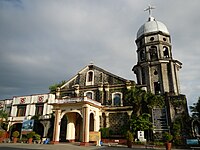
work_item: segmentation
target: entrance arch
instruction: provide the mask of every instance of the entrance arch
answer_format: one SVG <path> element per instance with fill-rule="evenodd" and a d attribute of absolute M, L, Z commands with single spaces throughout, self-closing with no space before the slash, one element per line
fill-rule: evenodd
<path fill-rule="evenodd" d="M 66 129 L 66 138 L 64 137 L 61 139 L 66 139 L 66 141 L 72 142 L 77 141 L 81 141 L 81 145 L 88 145 L 89 141 L 89 135 L 90 135 L 89 131 L 99 131 L 99 119 L 100 113 L 101 103 L 88 99 L 84 99 L 80 98 L 82 99 L 59 99 L 58 103 L 52 103 L 55 114 L 54 131 L 52 144 L 53 143 L 55 144 L 60 142 L 58 141 L 61 141 L 60 136 L 61 125 L 65 127 Z M 63 116 L 67 115 L 67 125 L 62 125 L 63 122 L 61 121 L 63 117 Z"/>
<path fill-rule="evenodd" d="M 62 118 L 60 124 L 61 122 L 60 127 L 60 136 L 59 140 L 60 142 L 64 142 L 69 141 L 67 142 L 81 141 L 82 137 L 82 123 L 83 125 L 82 117 L 79 113 L 75 112 L 64 112 L 66 113 L 61 115 L 63 116 Z"/>
<path fill-rule="evenodd" d="M 22 123 L 14 123 L 11 127 L 10 125 L 9 131 L 10 135 L 10 139 L 12 137 L 12 133 L 15 131 L 18 131 L 21 135 Z"/>

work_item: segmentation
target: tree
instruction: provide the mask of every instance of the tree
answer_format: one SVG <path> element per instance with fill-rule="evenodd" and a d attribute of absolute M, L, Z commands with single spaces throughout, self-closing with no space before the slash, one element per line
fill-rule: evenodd
<path fill-rule="evenodd" d="M 164 97 L 160 95 L 156 95 L 150 92 L 146 93 L 146 100 L 147 106 L 149 109 L 153 109 L 155 107 L 163 108 L 165 103 L 164 102 Z"/>
<path fill-rule="evenodd" d="M 163 96 L 159 95 L 152 94 L 151 92 L 147 92 L 138 87 L 132 87 L 131 89 L 127 91 L 126 95 L 126 99 L 133 107 L 133 113 L 137 115 L 135 116 L 139 116 L 143 113 L 151 113 L 148 111 L 151 111 L 153 107 L 158 107 L 162 108 L 164 105 L 164 100 Z"/>
<path fill-rule="evenodd" d="M 66 83 L 66 81 L 62 81 L 59 83 L 54 84 L 50 86 L 49 87 L 50 93 L 55 94 L 56 93 L 56 89 L 59 87 L 60 87 Z"/>
<path fill-rule="evenodd" d="M 139 130 L 147 131 L 152 130 L 152 123 L 150 119 L 151 117 L 151 115 L 150 115 L 153 108 L 156 107 L 163 108 L 164 104 L 164 97 L 160 95 L 156 95 L 151 93 L 152 92 L 147 92 L 138 87 L 133 87 L 127 91 L 125 99 L 133 106 L 133 114 L 131 119 L 130 120 L 130 126 L 133 133 L 136 134 L 136 131 L 141 131 Z M 147 138 L 149 138 L 149 132 L 146 133 L 148 134 Z"/>
<path fill-rule="evenodd" d="M 6 131 L 7 125 L 8 114 L 4 111 L 4 110 L 0 110 L 0 129 L 1 127 L 4 128 Z"/>
<path fill-rule="evenodd" d="M 130 118 L 130 122 L 131 130 L 134 132 L 132 133 L 136 133 L 136 131 L 143 131 L 147 130 L 152 129 L 152 124 L 150 120 L 151 115 L 146 113 L 143 113 L 143 114 L 139 116 L 133 115 L 132 116 L 131 120 Z"/>
<path fill-rule="evenodd" d="M 190 109 L 192 113 L 192 117 L 195 118 L 196 118 L 200 119 L 200 96 L 197 102 L 198 103 L 193 103 L 193 106 L 189 106 Z"/>
<path fill-rule="evenodd" d="M 133 113 L 137 115 L 135 116 L 140 116 L 142 107 L 142 101 L 145 101 L 146 99 L 146 92 L 140 88 L 136 87 L 132 87 L 131 89 L 127 91 L 126 95 L 126 99 L 133 107 Z"/>

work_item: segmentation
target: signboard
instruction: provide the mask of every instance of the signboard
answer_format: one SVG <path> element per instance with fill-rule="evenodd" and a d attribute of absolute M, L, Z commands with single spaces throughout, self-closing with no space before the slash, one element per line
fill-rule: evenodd
<path fill-rule="evenodd" d="M 22 124 L 22 131 L 33 131 L 34 121 L 35 120 L 24 120 Z"/>
<path fill-rule="evenodd" d="M 143 138 L 144 140 L 144 131 L 138 131 L 138 135 L 137 133 L 138 137 L 138 139 Z"/>
<path fill-rule="evenodd" d="M 101 140 L 101 136 L 100 132 L 89 132 L 89 141 L 97 141 Z"/>
<path fill-rule="evenodd" d="M 137 136 L 139 140 L 139 141 L 144 142 L 146 142 L 146 139 L 144 137 L 144 131 L 139 131 L 137 132 Z"/>
<path fill-rule="evenodd" d="M 152 114 L 153 122 L 154 130 L 168 130 L 167 114 L 167 110 L 164 108 L 156 108 L 152 110 Z"/>
<path fill-rule="evenodd" d="M 199 143 L 198 139 L 186 139 L 187 146 L 188 145 L 198 145 Z"/>

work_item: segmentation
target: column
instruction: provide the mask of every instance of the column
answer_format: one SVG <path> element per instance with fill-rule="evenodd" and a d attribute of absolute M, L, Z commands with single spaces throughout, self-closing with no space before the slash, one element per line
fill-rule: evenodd
<path fill-rule="evenodd" d="M 44 126 L 44 130 L 43 137 L 47 137 L 48 131 L 48 130 L 50 127 L 50 121 L 45 121 L 42 123 Z"/>
<path fill-rule="evenodd" d="M 89 118 L 90 120 L 89 115 L 89 107 L 91 107 L 87 104 L 86 104 L 82 107 L 83 111 L 83 140 L 80 145 L 83 146 L 89 146 L 89 123 L 90 122 Z"/>
<path fill-rule="evenodd" d="M 59 99 L 61 94 L 60 93 L 60 89 L 59 86 L 56 90 L 56 99 Z"/>
<path fill-rule="evenodd" d="M 96 141 L 96 146 L 101 146 L 100 141 L 101 141 L 100 136 L 101 133 L 99 131 L 100 127 L 100 120 L 99 113 L 99 109 L 97 110 L 96 111 L 94 118 L 94 131 L 99 132 L 99 136 L 99 140 Z"/>
<path fill-rule="evenodd" d="M 109 113 L 107 112 L 105 112 L 105 116 L 106 124 L 106 128 L 108 128 L 110 126 L 109 121 Z"/>
<path fill-rule="evenodd" d="M 94 117 L 94 131 L 99 131 L 100 127 L 100 121 L 99 112 L 96 111 L 96 115 Z"/>
<path fill-rule="evenodd" d="M 52 143 L 55 144 L 59 143 L 60 131 L 60 125 L 61 121 L 60 117 L 61 113 L 61 110 L 56 110 L 55 113 L 54 130 L 53 139 Z"/>
<path fill-rule="evenodd" d="M 101 104 L 105 103 L 104 102 L 104 94 L 103 85 L 102 83 L 98 89 L 101 93 Z"/>
<path fill-rule="evenodd" d="M 108 83 L 106 83 L 105 88 L 105 93 L 103 94 L 106 94 L 106 98 L 105 100 L 106 102 L 105 101 L 106 105 L 110 105 L 108 101 L 110 100 L 109 90 L 109 86 Z"/>

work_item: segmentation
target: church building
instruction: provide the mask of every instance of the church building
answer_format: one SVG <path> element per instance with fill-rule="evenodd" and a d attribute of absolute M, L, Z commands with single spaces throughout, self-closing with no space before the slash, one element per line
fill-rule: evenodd
<path fill-rule="evenodd" d="M 153 108 L 152 113 L 152 121 L 154 128 L 153 132 L 159 134 L 165 131 L 171 131 L 173 123 L 178 119 L 188 116 L 186 96 L 181 94 L 180 91 L 179 77 L 178 72 L 182 66 L 181 62 L 173 58 L 173 53 L 170 34 L 166 26 L 162 22 L 158 21 L 150 14 L 148 20 L 139 29 L 135 40 L 137 47 L 136 53 L 137 61 L 132 70 L 136 75 L 137 79 L 137 83 L 131 80 L 125 79 L 109 72 L 91 63 L 82 69 L 70 79 L 66 81 L 63 85 L 57 88 L 55 94 L 45 94 L 25 96 L 15 97 L 13 99 L 2 101 L 3 108 L 7 111 L 8 107 L 10 112 L 9 123 L 9 128 L 17 123 L 21 123 L 26 119 L 30 119 L 34 116 L 39 114 L 41 122 L 40 125 L 42 130 L 40 132 L 42 137 L 52 136 L 52 142 L 55 143 L 66 141 L 72 142 L 76 141 L 80 141 L 82 145 L 89 145 L 91 132 L 98 132 L 102 128 L 109 128 L 112 135 L 116 137 L 123 134 L 123 131 L 127 126 L 133 112 L 133 106 L 126 101 L 126 92 L 133 87 L 137 86 L 156 95 L 162 95 L 165 99 L 165 108 Z M 52 114 L 54 118 L 54 123 L 51 122 Z M 151 6 L 147 9 L 151 12 Z M 49 131 L 53 132 L 50 135 Z"/>

